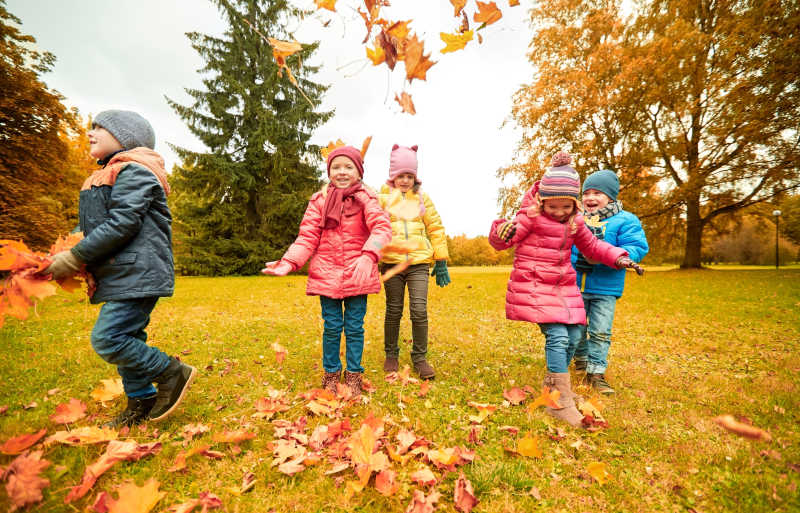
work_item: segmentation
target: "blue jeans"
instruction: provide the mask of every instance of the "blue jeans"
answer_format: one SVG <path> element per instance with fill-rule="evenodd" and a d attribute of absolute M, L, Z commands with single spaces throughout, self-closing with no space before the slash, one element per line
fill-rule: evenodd
<path fill-rule="evenodd" d="M 584 293 L 583 298 L 587 319 L 587 325 L 583 327 L 579 343 L 575 355 L 576 360 L 588 360 L 586 372 L 594 374 L 604 374 L 607 368 L 607 359 L 611 341 L 611 333 L 617 297 L 613 296 Z"/>
<path fill-rule="evenodd" d="M 577 346 L 583 326 L 576 324 L 548 323 L 539 323 L 540 331 L 545 335 L 545 349 L 546 363 L 548 371 L 554 373 L 563 373 L 568 372 L 568 366 Z"/>
<path fill-rule="evenodd" d="M 367 306 L 367 294 L 339 299 L 335 299 L 320 295 L 321 310 L 324 323 L 323 342 L 323 367 L 326 372 L 339 372 L 343 369 L 340 357 L 340 344 L 342 331 L 344 331 L 346 339 L 346 362 L 348 371 L 360 373 L 364 371 L 361 362 L 364 344 L 364 329 L 363 325 Z"/>
<path fill-rule="evenodd" d="M 146 344 L 147 335 L 144 330 L 149 323 L 151 313 L 159 297 L 148 297 L 135 299 L 107 301 L 102 307 L 91 335 L 91 343 L 93 348 L 102 359 L 117 366 L 117 370 L 122 379 L 124 390 L 128 397 L 145 397 L 153 394 L 157 391 L 151 382 L 166 369 L 170 361 L 170 357 L 158 349 Z"/>

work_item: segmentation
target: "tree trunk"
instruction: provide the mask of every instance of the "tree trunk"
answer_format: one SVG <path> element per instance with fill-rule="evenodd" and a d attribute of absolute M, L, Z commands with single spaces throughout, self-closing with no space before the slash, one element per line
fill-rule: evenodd
<path fill-rule="evenodd" d="M 703 220 L 700 214 L 700 202 L 698 197 L 687 199 L 687 209 L 685 251 L 681 269 L 697 268 L 701 268 Z"/>

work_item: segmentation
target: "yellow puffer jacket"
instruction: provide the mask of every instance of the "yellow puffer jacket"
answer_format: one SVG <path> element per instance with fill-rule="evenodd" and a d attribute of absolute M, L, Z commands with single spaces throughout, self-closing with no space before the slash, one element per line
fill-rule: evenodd
<path fill-rule="evenodd" d="M 396 217 L 390 213 L 392 229 L 392 243 L 411 241 L 418 241 L 424 247 L 408 254 L 396 253 L 387 253 L 382 257 L 381 262 L 392 264 L 400 263 L 408 259 L 412 264 L 430 263 L 436 260 L 447 260 L 449 256 L 445 231 L 440 217 L 428 195 L 422 190 L 422 198 L 425 208 L 425 212 L 411 220 L 407 221 Z M 419 203 L 419 195 L 412 191 L 403 193 L 384 184 L 380 190 L 378 197 L 381 207 L 388 211 L 391 206 L 405 200 Z"/>

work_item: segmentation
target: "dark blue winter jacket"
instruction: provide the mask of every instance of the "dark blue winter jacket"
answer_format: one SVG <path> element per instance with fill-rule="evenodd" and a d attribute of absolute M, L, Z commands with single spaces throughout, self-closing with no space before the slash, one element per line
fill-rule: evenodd
<path fill-rule="evenodd" d="M 87 179 L 80 193 L 79 214 L 80 228 L 84 235 L 84 239 L 72 248 L 72 253 L 85 263 L 97 282 L 97 289 L 91 299 L 92 303 L 135 298 L 172 296 L 174 289 L 174 267 L 171 240 L 171 213 L 166 200 L 169 190 L 163 160 L 156 152 L 146 148 L 137 148 L 114 155 L 110 162 Z"/>

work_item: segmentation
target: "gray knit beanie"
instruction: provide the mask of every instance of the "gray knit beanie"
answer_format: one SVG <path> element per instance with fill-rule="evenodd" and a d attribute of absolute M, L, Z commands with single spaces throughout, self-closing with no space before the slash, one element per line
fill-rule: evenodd
<path fill-rule="evenodd" d="M 116 110 L 108 110 L 98 113 L 93 120 L 93 125 L 102 127 L 108 131 L 120 144 L 124 150 L 130 150 L 137 147 L 146 147 L 152 149 L 155 147 L 155 136 L 154 131 L 149 122 L 140 115 L 132 111 Z"/>

